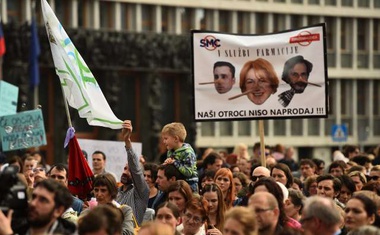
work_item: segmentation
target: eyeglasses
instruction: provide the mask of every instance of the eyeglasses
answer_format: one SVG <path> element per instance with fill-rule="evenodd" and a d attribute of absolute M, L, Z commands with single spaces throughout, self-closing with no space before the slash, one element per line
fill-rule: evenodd
<path fill-rule="evenodd" d="M 256 208 L 255 211 L 256 214 L 260 214 L 267 211 L 273 210 L 273 208 L 268 208 L 264 209 L 260 208 Z"/>
<path fill-rule="evenodd" d="M 186 213 L 185 216 L 186 220 L 189 221 L 192 219 L 194 223 L 198 223 L 202 222 L 202 218 L 195 216 L 189 213 Z"/>
<path fill-rule="evenodd" d="M 267 176 L 261 175 L 258 176 L 251 176 L 251 180 L 253 181 L 257 181 L 257 180 L 262 178 Z"/>

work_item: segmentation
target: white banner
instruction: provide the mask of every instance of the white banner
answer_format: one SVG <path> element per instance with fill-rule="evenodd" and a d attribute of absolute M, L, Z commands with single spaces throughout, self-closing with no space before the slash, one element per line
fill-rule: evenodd
<path fill-rule="evenodd" d="M 192 36 L 194 91 L 194 108 L 196 121 L 210 120 L 274 119 L 279 118 L 306 118 L 311 117 L 316 118 L 327 117 L 328 109 L 327 94 L 328 90 L 325 37 L 325 24 L 320 24 L 299 29 L 264 35 L 246 35 L 226 34 L 215 32 L 192 30 Z"/>
<path fill-rule="evenodd" d="M 109 106 L 96 80 L 88 67 L 62 26 L 49 5 L 46 0 L 41 0 L 42 11 L 54 62 L 56 68 L 56 72 L 60 79 L 64 94 L 70 106 L 78 110 L 80 117 L 87 119 L 89 125 L 108 127 L 114 129 L 122 129 L 122 121 L 117 118 Z"/>

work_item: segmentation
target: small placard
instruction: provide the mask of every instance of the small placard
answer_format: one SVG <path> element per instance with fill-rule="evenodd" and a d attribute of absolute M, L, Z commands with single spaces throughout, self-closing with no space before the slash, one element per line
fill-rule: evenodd
<path fill-rule="evenodd" d="M 26 111 L 18 113 L 13 115 L 9 115 L 0 117 L 0 134 L 2 146 L 3 151 L 8 151 L 33 147 L 41 146 L 47 144 L 46 139 L 43 117 L 41 109 L 35 109 L 37 110 Z"/>

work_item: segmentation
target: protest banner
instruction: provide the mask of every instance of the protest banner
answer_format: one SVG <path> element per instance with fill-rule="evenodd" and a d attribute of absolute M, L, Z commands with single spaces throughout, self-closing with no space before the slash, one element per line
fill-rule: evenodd
<path fill-rule="evenodd" d="M 219 120 L 267 119 L 302 118 L 326 118 L 328 113 L 326 48 L 325 41 L 325 23 L 271 34 L 257 35 L 246 35 L 228 34 L 217 32 L 193 30 L 192 35 L 194 98 L 194 115 L 196 121 Z"/>
<path fill-rule="evenodd" d="M 115 179 L 120 182 L 120 178 L 124 170 L 124 167 L 127 162 L 127 153 L 125 149 L 125 143 L 122 141 L 106 141 L 100 140 L 82 139 L 78 139 L 78 142 L 81 149 L 87 152 L 88 156 L 88 164 L 92 169 L 92 156 L 91 158 L 92 153 L 98 150 L 104 152 L 106 156 L 106 171 L 115 174 L 117 178 Z M 138 157 L 142 155 L 142 143 L 133 142 L 132 147 Z"/>
<path fill-rule="evenodd" d="M 19 88 L 7 82 L 3 81 L 0 80 L 0 116 L 15 114 L 17 110 L 18 96 Z"/>
<path fill-rule="evenodd" d="M 2 146 L 3 151 L 7 151 L 41 146 L 47 144 L 46 138 L 43 117 L 42 112 L 39 108 L 34 110 L 26 111 L 18 113 L 13 115 L 9 115 L 0 117 L 0 134 Z"/>

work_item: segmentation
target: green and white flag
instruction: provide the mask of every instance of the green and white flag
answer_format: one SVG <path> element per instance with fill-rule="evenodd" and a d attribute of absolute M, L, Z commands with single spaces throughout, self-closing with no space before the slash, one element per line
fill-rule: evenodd
<path fill-rule="evenodd" d="M 57 75 L 58 75 L 66 98 L 70 106 L 78 110 L 80 117 L 87 119 L 89 125 L 108 127 L 114 129 L 122 129 L 122 121 L 117 118 L 114 114 L 106 100 L 95 78 L 64 29 L 49 5 L 46 0 L 41 0 L 42 11 L 49 41 L 56 70 Z"/>

